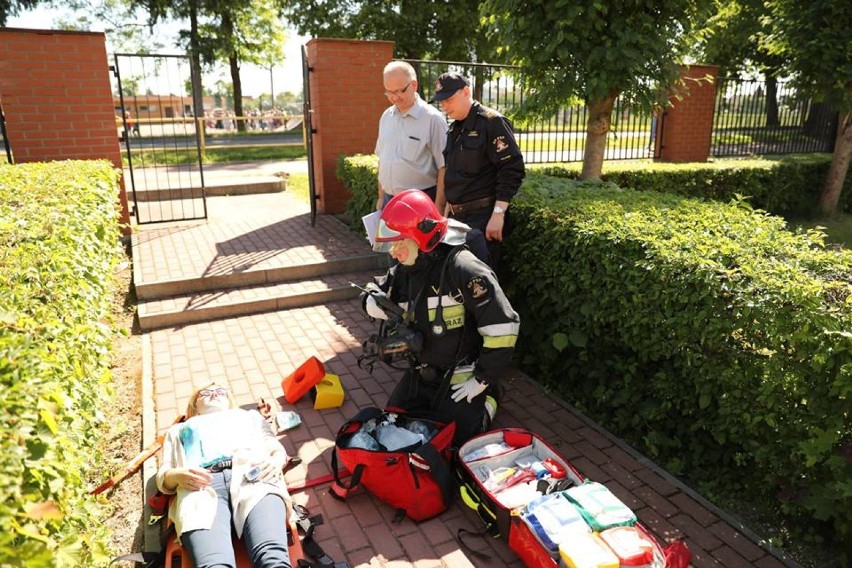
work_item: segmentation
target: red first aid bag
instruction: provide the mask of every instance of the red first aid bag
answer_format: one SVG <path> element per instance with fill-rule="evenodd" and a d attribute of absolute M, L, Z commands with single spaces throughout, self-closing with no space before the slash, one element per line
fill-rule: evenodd
<path fill-rule="evenodd" d="M 342 426 L 337 435 L 331 461 L 335 481 L 329 492 L 338 499 L 345 499 L 350 491 L 361 485 L 378 498 L 394 507 L 415 521 L 429 519 L 444 511 L 451 503 L 456 491 L 450 465 L 452 439 L 455 432 L 455 421 L 446 424 L 408 413 L 383 411 L 377 408 L 365 408 Z M 400 447 L 379 436 L 395 449 L 389 450 L 376 439 L 375 433 L 388 425 L 404 430 L 403 443 L 407 440 L 409 429 L 424 432 L 429 441 L 418 440 Z M 342 481 L 339 463 L 352 473 L 348 485 Z M 373 428 L 370 434 L 365 431 Z"/>
<path fill-rule="evenodd" d="M 470 439 L 459 448 L 454 465 L 463 502 L 475 511 L 485 524 L 483 532 L 504 540 L 526 566 L 540 568 L 563 566 L 597 566 L 589 556 L 593 548 L 603 550 L 613 566 L 624 568 L 686 568 L 692 555 L 681 541 L 665 548 L 639 523 L 631 510 L 601 485 L 586 478 L 552 446 L 535 433 L 517 428 L 505 428 L 484 433 Z M 459 539 L 463 547 L 468 548 L 460 537 L 466 530 L 459 531 Z M 583 542 L 593 546 L 582 547 Z"/>

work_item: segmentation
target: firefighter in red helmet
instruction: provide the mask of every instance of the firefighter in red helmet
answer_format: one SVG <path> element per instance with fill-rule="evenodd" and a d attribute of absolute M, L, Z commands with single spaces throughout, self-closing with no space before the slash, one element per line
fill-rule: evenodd
<path fill-rule="evenodd" d="M 369 316 L 386 321 L 397 315 L 413 339 L 406 355 L 406 370 L 390 397 L 387 407 L 419 412 L 428 412 L 437 418 L 456 421 L 456 443 L 461 443 L 488 428 L 496 411 L 498 398 L 498 380 L 510 364 L 519 328 L 519 317 L 510 304 L 491 269 L 464 245 L 469 226 L 441 215 L 429 197 L 419 190 L 407 190 L 395 196 L 383 210 L 375 238 L 376 244 L 381 247 L 390 246 L 390 255 L 398 262 L 363 295 L 363 307 Z M 397 329 L 392 337 L 404 336 Z"/>

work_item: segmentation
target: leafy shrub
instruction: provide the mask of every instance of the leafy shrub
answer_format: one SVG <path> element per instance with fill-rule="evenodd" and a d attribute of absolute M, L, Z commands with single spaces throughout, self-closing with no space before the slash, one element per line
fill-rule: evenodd
<path fill-rule="evenodd" d="M 624 188 L 728 201 L 740 195 L 746 197 L 752 206 L 783 216 L 806 217 L 814 214 L 819 196 L 830 165 L 830 154 L 809 154 L 786 156 L 777 159 L 723 160 L 701 164 L 692 163 L 684 164 L 638 162 L 607 162 L 602 176 L 603 181 L 611 181 Z M 557 177 L 578 178 L 580 171 L 579 163 L 541 166 L 531 166 L 529 171 Z M 852 176 L 848 176 L 838 210 L 852 213 Z"/>
<path fill-rule="evenodd" d="M 713 483 L 736 484 L 750 493 L 778 499 L 791 517 L 809 521 L 814 535 L 819 535 L 823 520 L 841 543 L 852 540 L 852 423 L 849 412 L 852 387 L 852 253 L 824 250 L 821 232 L 791 233 L 780 218 L 754 211 L 741 202 L 730 204 L 684 198 L 677 195 L 596 187 L 539 175 L 528 178 L 512 206 L 518 226 L 507 243 L 506 259 L 513 260 L 506 288 L 521 317 L 520 366 L 532 376 L 555 385 L 573 402 L 674 472 L 689 475 L 712 491 Z"/>
<path fill-rule="evenodd" d="M 105 472 L 97 470 L 96 443 L 101 407 L 110 380 L 108 352 L 111 332 L 104 319 L 108 313 L 113 269 L 119 256 L 118 173 L 108 162 L 70 162 L 0 166 L 0 379 L 0 427 L 4 433 L 0 447 L 0 553 L 4 566 L 53 567 L 105 565 L 107 536 L 100 522 L 98 503 L 86 493 L 93 479 L 100 479 Z"/>
<path fill-rule="evenodd" d="M 338 163 L 337 175 L 351 193 L 352 197 L 347 204 L 346 212 L 350 224 L 350 228 L 366 236 L 361 219 L 365 215 L 375 211 L 378 190 L 377 173 L 378 162 L 375 155 L 356 155 L 354 156 L 341 156 Z"/>

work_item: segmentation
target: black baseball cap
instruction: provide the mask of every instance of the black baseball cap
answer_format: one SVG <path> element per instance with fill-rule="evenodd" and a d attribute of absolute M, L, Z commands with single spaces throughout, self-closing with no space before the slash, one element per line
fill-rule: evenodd
<path fill-rule="evenodd" d="M 463 88 L 471 86 L 468 79 L 464 76 L 456 72 L 448 72 L 440 75 L 436 82 L 436 91 L 434 97 L 430 102 L 440 101 L 450 98 L 454 93 Z"/>

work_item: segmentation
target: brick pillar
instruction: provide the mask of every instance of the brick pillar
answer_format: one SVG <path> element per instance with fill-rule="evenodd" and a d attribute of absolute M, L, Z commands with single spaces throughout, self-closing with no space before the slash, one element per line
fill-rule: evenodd
<path fill-rule="evenodd" d="M 0 95 L 6 120 L 7 135 L 15 163 L 75 159 L 106 159 L 122 170 L 121 157 L 105 43 L 105 34 L 101 33 L 33 30 L 2 28 L 0 32 Z M 122 178 L 120 185 L 120 196 L 123 223 L 129 222 L 127 199 Z"/>
<path fill-rule="evenodd" d="M 718 74 L 718 66 L 708 65 L 692 65 L 682 68 L 681 75 L 689 90 L 682 100 L 671 99 L 672 107 L 666 108 L 657 124 L 656 149 L 655 153 L 658 161 L 673 162 L 704 162 L 709 158 L 716 91 L 715 85 Z M 709 74 L 714 78 L 712 83 L 704 78 Z"/>
<path fill-rule="evenodd" d="M 394 42 L 316 38 L 307 43 L 308 64 L 311 68 L 309 83 L 314 134 L 313 143 L 314 169 L 319 211 L 327 214 L 342 213 L 351 195 L 335 174 L 340 155 L 365 154 L 374 153 L 379 117 L 390 104 L 383 94 L 382 69 L 393 57 Z"/>

